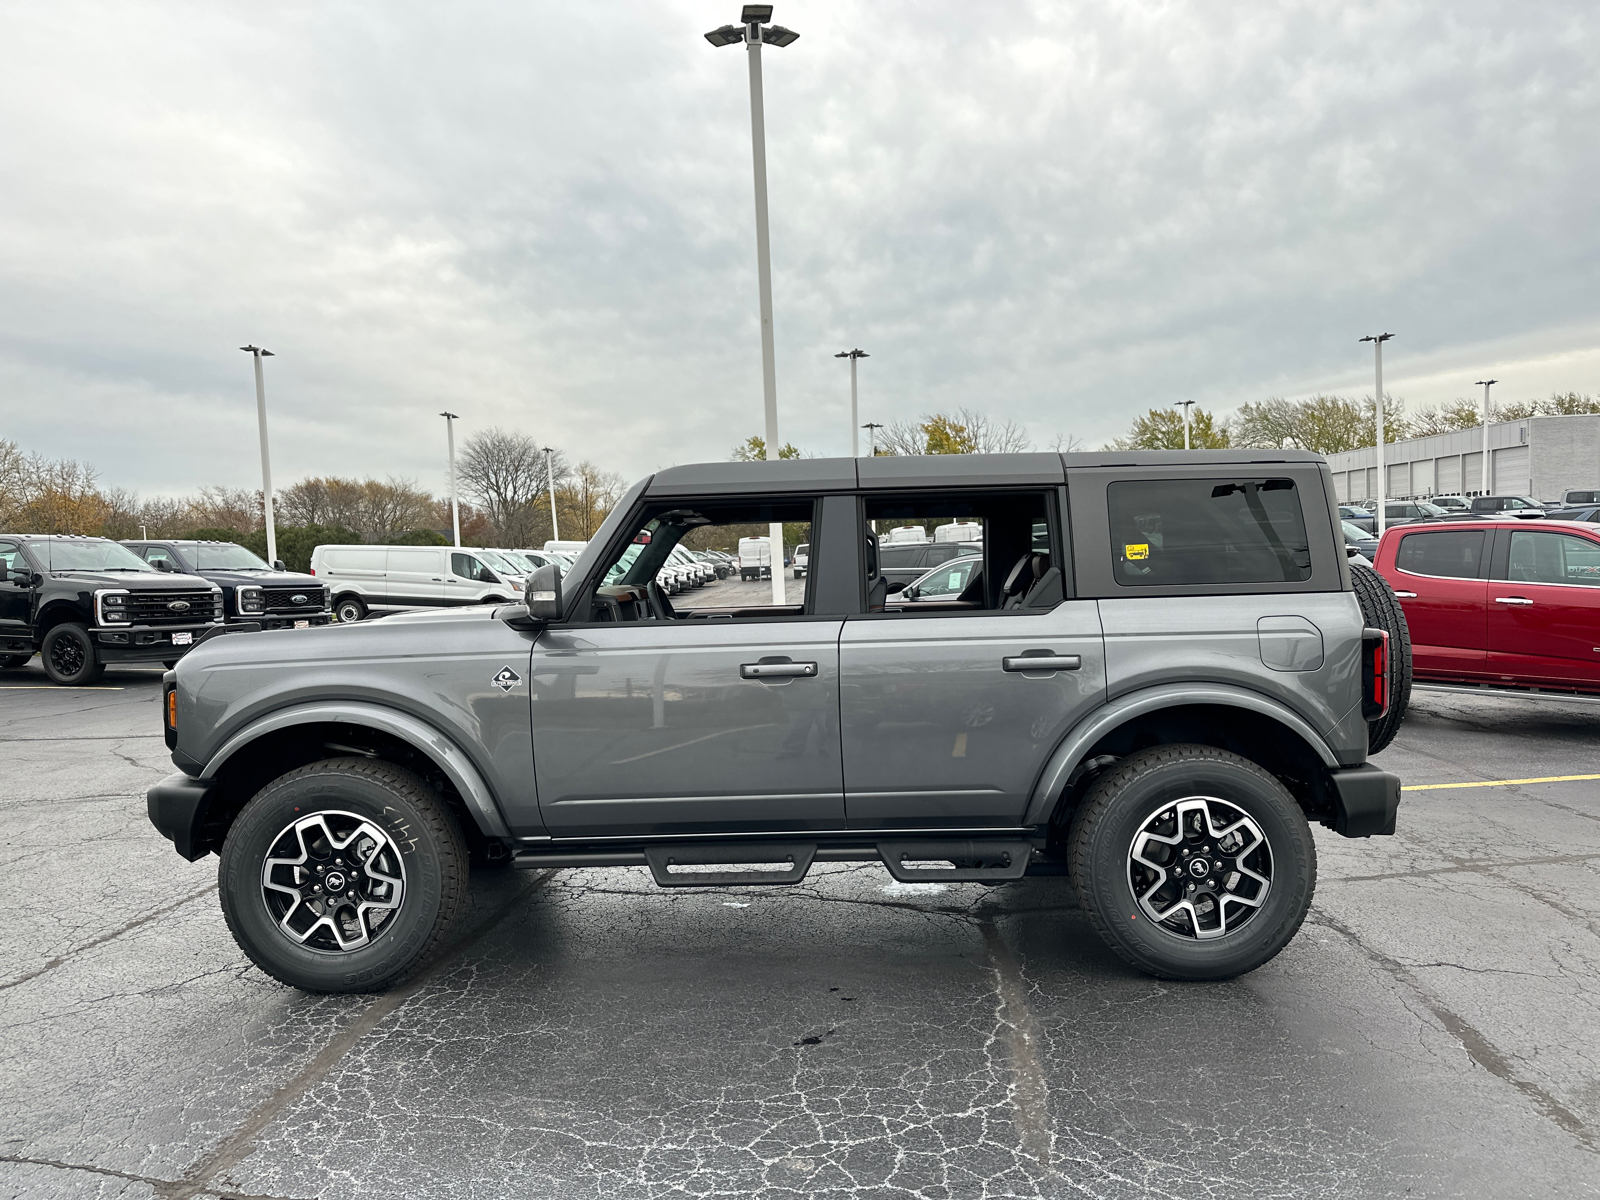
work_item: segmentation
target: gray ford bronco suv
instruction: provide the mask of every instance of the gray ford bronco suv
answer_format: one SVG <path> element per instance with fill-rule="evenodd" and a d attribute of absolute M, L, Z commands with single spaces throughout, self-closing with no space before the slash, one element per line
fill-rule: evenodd
<path fill-rule="evenodd" d="M 178 772 L 148 792 L 150 819 L 188 860 L 218 851 L 221 907 L 240 946 L 269 975 L 310 991 L 365 991 L 393 985 L 429 961 L 465 910 L 470 867 L 563 868 L 645 865 L 663 887 L 797 883 L 815 862 L 880 861 L 896 879 L 1001 883 L 1030 874 L 1065 876 L 1109 946 L 1135 967 L 1163 978 L 1222 979 L 1259 967 L 1293 938 L 1311 902 L 1317 868 L 1311 821 L 1353 838 L 1394 832 L 1400 781 L 1364 761 L 1395 733 L 1409 688 L 1409 645 L 1399 608 L 1377 575 L 1347 562 L 1327 466 L 1308 452 L 1211 451 L 1050 454 L 723 463 L 667 468 L 633 486 L 564 578 L 545 566 L 528 576 L 524 604 L 411 613 L 361 625 L 235 635 L 201 645 L 165 677 L 164 727 Z M 958 595 L 903 603 L 879 569 L 879 543 L 894 526 L 979 525 L 982 563 Z M 670 551 L 731 545 L 779 524 L 786 543 L 810 545 L 809 572 L 668 599 L 655 580 Z"/>

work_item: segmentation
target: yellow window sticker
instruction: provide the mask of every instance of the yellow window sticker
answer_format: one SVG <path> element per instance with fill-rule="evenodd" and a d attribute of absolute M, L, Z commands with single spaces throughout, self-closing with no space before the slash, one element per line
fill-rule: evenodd
<path fill-rule="evenodd" d="M 1126 544 L 1124 548 L 1124 557 L 1128 560 L 1145 560 L 1149 558 L 1149 543 L 1140 544 Z"/>

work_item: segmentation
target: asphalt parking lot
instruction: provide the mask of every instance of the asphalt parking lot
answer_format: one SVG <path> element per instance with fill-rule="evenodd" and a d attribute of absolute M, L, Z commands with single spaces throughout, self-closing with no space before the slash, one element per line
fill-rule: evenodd
<path fill-rule="evenodd" d="M 0 952 L 0 1197 L 570 1197 L 853 1196 L 998 1197 L 1572 1196 L 1596 1194 L 1600 1109 L 1600 783 L 1590 780 L 1410 791 L 1396 838 L 1350 842 L 1318 829 L 1321 882 L 1311 919 L 1283 955 L 1230 984 L 1162 984 L 1129 971 L 1093 936 L 1062 879 L 1031 879 L 1005 887 L 897 885 L 877 866 L 822 866 L 798 889 L 658 892 L 643 870 L 489 874 L 475 881 L 475 918 L 448 958 L 415 983 L 384 997 L 312 997 L 282 987 L 251 967 L 229 937 L 215 899 L 215 858 L 184 864 L 145 820 L 144 788 L 171 770 L 158 730 L 158 671 L 111 671 L 97 690 L 55 690 L 35 667 L 0 674 L 0 736 L 7 748 Z M 1397 744 L 1379 760 L 1416 786 L 1600 773 L 1599 704 L 1419 694 Z"/>

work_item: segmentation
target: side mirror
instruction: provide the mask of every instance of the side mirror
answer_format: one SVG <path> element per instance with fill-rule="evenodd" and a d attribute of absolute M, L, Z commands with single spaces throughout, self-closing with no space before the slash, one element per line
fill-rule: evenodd
<path fill-rule="evenodd" d="M 284 561 L 280 559 L 275 559 L 272 564 L 274 569 L 281 572 L 287 570 Z"/>
<path fill-rule="evenodd" d="M 904 587 L 901 591 L 902 598 L 908 600 L 913 600 L 917 598 L 918 594 L 918 589 L 915 584 L 911 584 Z"/>
<path fill-rule="evenodd" d="M 153 566 L 156 571 L 165 573 L 172 571 L 172 565 L 168 560 L 162 559 L 157 559 L 152 561 L 150 565 Z"/>
<path fill-rule="evenodd" d="M 534 568 L 526 577 L 524 584 L 524 599 L 530 617 L 547 622 L 559 621 L 563 613 L 561 574 L 553 563 Z"/>
<path fill-rule="evenodd" d="M 1358 548 L 1352 544 L 1347 544 L 1345 548 L 1346 552 L 1348 558 L 1353 558 L 1359 556 L 1360 552 Z"/>

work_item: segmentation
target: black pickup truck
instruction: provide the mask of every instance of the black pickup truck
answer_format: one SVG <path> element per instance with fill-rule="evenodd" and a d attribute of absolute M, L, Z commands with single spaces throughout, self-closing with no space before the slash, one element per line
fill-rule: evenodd
<path fill-rule="evenodd" d="M 311 575 L 287 571 L 281 561 L 270 566 L 248 549 L 233 542 L 183 540 L 127 541 L 121 543 L 157 570 L 198 576 L 223 589 L 226 622 L 231 626 L 246 624 L 259 629 L 302 628 L 329 624 L 333 618 L 330 595 L 325 583 Z"/>
<path fill-rule="evenodd" d="M 58 535 L 0 534 L 0 668 L 19 668 L 37 651 L 47 676 L 59 685 L 82 686 L 98 680 L 109 662 L 161 662 L 170 667 L 206 634 L 224 625 L 222 589 L 195 576 L 159 572 L 120 544 L 106 539 Z"/>

